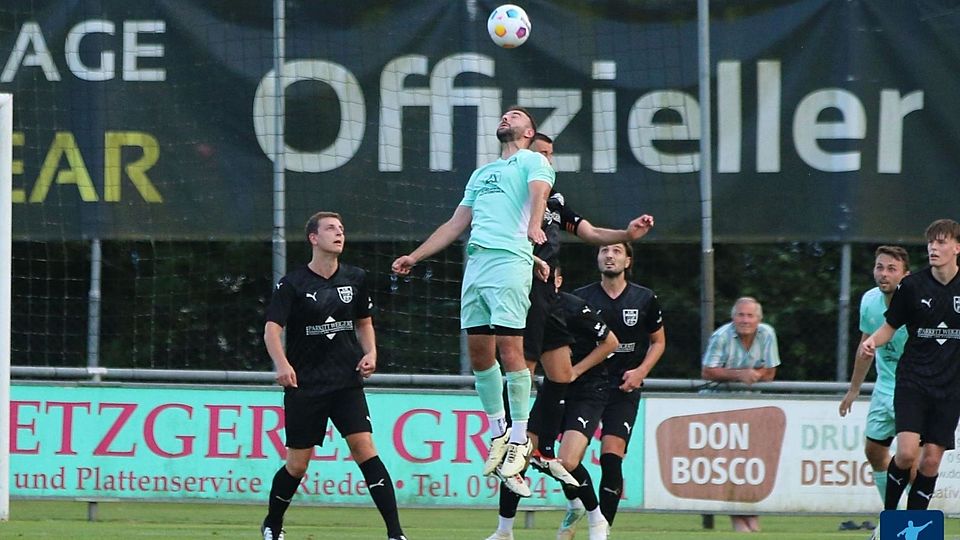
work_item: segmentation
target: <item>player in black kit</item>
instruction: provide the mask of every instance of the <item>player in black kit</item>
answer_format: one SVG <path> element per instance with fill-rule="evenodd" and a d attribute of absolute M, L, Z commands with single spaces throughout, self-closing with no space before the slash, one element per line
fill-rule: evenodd
<path fill-rule="evenodd" d="M 583 299 L 570 294 L 560 292 L 552 316 L 561 316 L 566 331 L 575 339 L 570 348 L 574 379 L 566 396 L 565 418 L 561 419 L 564 432 L 563 443 L 560 448 L 560 465 L 572 473 L 573 485 L 563 484 L 564 493 L 570 498 L 581 498 L 587 511 L 591 511 L 591 538 L 606 539 L 607 525 L 598 507 L 594 486 L 589 474 L 581 463 L 593 432 L 598 424 L 607 396 L 607 375 L 603 365 L 604 360 L 615 351 L 619 343 L 598 314 L 589 307 Z M 497 530 L 486 540 L 513 540 L 513 523 L 521 497 L 511 490 L 501 489 L 499 496 L 499 521 Z M 539 392 L 530 416 L 528 428 L 530 439 L 538 438 L 544 418 L 542 404 L 543 392 Z M 553 267 L 555 288 L 559 288 L 562 281 L 560 267 Z M 583 423 L 583 418 L 592 419 Z M 555 384 L 546 380 L 544 384 Z"/>
<path fill-rule="evenodd" d="M 531 370 L 539 361 L 543 367 L 546 378 L 555 383 L 541 388 L 538 395 L 543 409 L 541 429 L 538 446 L 530 462 L 542 471 L 563 477 L 562 467 L 555 459 L 554 445 L 563 415 L 562 403 L 567 385 L 573 377 L 569 346 L 576 339 L 565 329 L 564 318 L 558 305 L 553 270 L 558 265 L 562 231 L 572 234 L 584 241 L 596 245 L 634 241 L 644 236 L 654 225 L 654 217 L 645 214 L 633 219 L 626 228 L 617 230 L 597 227 L 568 207 L 562 194 L 554 191 L 548 199 L 542 228 L 547 238 L 546 242 L 533 248 L 540 272 L 533 281 L 530 296 L 531 304 L 527 314 L 524 336 L 524 357 Z M 553 164 L 553 140 L 540 132 L 533 137 L 530 149 L 542 154 Z"/>
<path fill-rule="evenodd" d="M 341 216 L 332 212 L 317 212 L 306 223 L 306 237 L 312 248 L 312 257 L 309 263 L 288 273 L 277 285 L 267 311 L 264 338 L 267 350 L 275 366 L 277 382 L 284 387 L 284 405 L 287 460 L 274 476 L 270 493 L 268 514 L 261 527 L 264 540 L 281 540 L 283 517 L 307 469 L 315 446 L 322 445 L 329 419 L 348 444 L 352 457 L 362 472 L 370 495 L 382 515 L 390 540 L 405 540 L 400 524 L 393 484 L 389 474 L 379 457 L 371 436 L 372 430 L 362 379 L 370 376 L 376 369 L 377 351 L 365 270 L 338 262 L 345 240 Z M 288 340 L 285 352 L 282 339 L 284 331 Z"/>
<path fill-rule="evenodd" d="M 600 508 L 609 525 L 613 525 L 623 486 L 622 464 L 637 416 L 643 382 L 664 353 L 666 341 L 659 301 L 651 289 L 626 281 L 626 273 L 633 262 L 633 249 L 628 243 L 616 243 L 599 248 L 597 261 L 602 281 L 576 289 L 575 293 L 596 310 L 617 337 L 620 343 L 614 355 L 605 362 L 609 377 L 610 395 L 602 416 Z M 575 514 L 577 509 L 572 509 L 568 514 Z"/>
<path fill-rule="evenodd" d="M 885 496 L 885 509 L 895 510 L 908 482 L 911 468 L 917 465 L 917 473 L 907 498 L 907 510 L 926 510 L 934 493 L 940 465 L 944 452 L 955 447 L 954 435 L 960 416 L 960 279 L 958 275 L 958 257 L 960 253 L 960 224 L 952 220 L 942 219 L 933 222 L 926 230 L 929 267 L 922 271 L 906 276 L 894 293 L 885 316 L 886 322 L 860 345 L 863 353 L 872 357 L 878 348 L 887 343 L 900 326 L 907 325 L 908 337 L 896 371 L 894 406 L 897 437 L 897 450 L 888 467 L 888 478 Z"/>

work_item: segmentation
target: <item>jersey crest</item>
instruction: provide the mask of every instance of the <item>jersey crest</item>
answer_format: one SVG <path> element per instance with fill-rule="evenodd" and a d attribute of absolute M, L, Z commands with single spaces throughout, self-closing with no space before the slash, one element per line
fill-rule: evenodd
<path fill-rule="evenodd" d="M 638 321 L 639 317 L 639 309 L 622 309 L 622 315 L 624 324 L 631 327 L 636 325 Z"/>
<path fill-rule="evenodd" d="M 954 296 L 953 299 L 953 307 L 955 311 L 955 312 L 960 313 L 960 296 Z"/>
<path fill-rule="evenodd" d="M 352 286 L 340 286 L 342 287 L 337 287 L 337 291 L 340 298 L 343 303 L 350 303 L 353 298 L 353 290 Z"/>

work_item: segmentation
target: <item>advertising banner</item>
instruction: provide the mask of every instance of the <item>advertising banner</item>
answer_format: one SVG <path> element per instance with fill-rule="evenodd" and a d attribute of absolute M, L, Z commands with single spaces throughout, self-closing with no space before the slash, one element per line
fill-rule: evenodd
<path fill-rule="evenodd" d="M 699 147 L 702 106 L 699 102 L 696 1 L 642 3 L 529 1 L 524 5 L 533 23 L 531 37 L 520 49 L 501 50 L 486 36 L 486 16 L 497 2 L 286 2 L 285 64 L 275 67 L 272 2 L 181 0 L 105 0 L 95 3 L 38 0 L 6 3 L 0 10 L 0 91 L 14 93 L 14 233 L 17 238 L 271 239 L 274 163 L 282 149 L 288 232 L 297 238 L 304 219 L 320 208 L 340 211 L 348 218 L 353 239 L 420 240 L 451 215 L 471 171 L 499 155 L 494 130 L 502 110 L 515 102 L 533 111 L 543 132 L 556 139 L 557 186 L 575 211 L 618 228 L 643 212 L 658 217 L 651 241 L 696 241 L 700 238 Z M 844 240 L 917 240 L 930 220 L 954 214 L 951 198 L 960 164 L 960 118 L 953 103 L 960 92 L 960 58 L 955 33 L 960 17 L 952 2 L 884 0 L 772 0 L 712 5 L 710 56 L 713 91 L 713 228 L 717 241 Z M 282 88 L 283 112 L 275 101 Z"/>
<path fill-rule="evenodd" d="M 161 500 L 209 499 L 266 503 L 272 477 L 284 461 L 282 395 L 280 389 L 151 387 L 133 388 L 31 385 L 13 384 L 11 408 L 11 495 L 15 497 L 101 497 Z M 500 481 L 480 475 L 488 444 L 487 420 L 474 393 L 423 393 L 368 391 L 374 442 L 393 479 L 400 505 L 497 507 Z M 323 446 L 318 448 L 296 497 L 299 504 L 369 504 L 366 485 L 343 440 L 330 425 Z M 523 505 L 566 506 L 559 483 L 534 471 L 528 475 L 533 494 Z M 642 508 L 640 477 L 626 483 L 622 508 Z M 599 480 L 599 442 L 593 441 L 584 463 L 595 479 Z M 626 460 L 624 469 L 642 471 L 642 451 Z"/>
<path fill-rule="evenodd" d="M 660 397 L 647 399 L 645 453 L 645 508 L 657 510 L 694 510 L 706 512 L 797 512 L 866 514 L 878 512 L 883 509 L 879 493 L 873 482 L 872 469 L 864 456 L 864 432 L 868 401 L 858 401 L 849 415 L 841 419 L 838 413 L 840 396 L 811 399 L 785 399 L 781 396 L 755 396 L 751 398 L 731 399 L 704 396 L 698 399 Z M 944 455 L 936 491 L 929 507 L 950 514 L 960 514 L 960 455 L 954 450 Z"/>

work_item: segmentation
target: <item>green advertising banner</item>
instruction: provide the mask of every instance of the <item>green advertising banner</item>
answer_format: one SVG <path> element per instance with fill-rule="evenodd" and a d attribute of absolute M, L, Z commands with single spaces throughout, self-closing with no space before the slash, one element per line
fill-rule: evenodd
<path fill-rule="evenodd" d="M 12 497 L 102 497 L 159 500 L 209 499 L 236 502 L 266 502 L 272 477 L 284 460 L 282 394 L 278 389 L 250 388 L 65 386 L 14 384 L 12 389 L 10 443 Z M 375 443 L 393 479 L 399 504 L 409 506 L 497 506 L 499 483 L 480 474 L 487 447 L 486 417 L 472 393 L 427 393 L 368 391 Z M 297 496 L 297 504 L 369 504 L 365 483 L 344 442 L 331 425 L 323 446 L 318 447 Z M 635 440 L 624 463 L 625 483 L 621 509 L 640 509 L 643 504 L 643 442 Z M 533 496 L 522 504 L 562 506 L 566 503 L 558 482 L 534 472 L 529 475 Z M 588 450 L 585 465 L 599 482 L 599 443 L 595 440 Z M 643 412 L 641 408 L 634 431 L 643 434 Z"/>

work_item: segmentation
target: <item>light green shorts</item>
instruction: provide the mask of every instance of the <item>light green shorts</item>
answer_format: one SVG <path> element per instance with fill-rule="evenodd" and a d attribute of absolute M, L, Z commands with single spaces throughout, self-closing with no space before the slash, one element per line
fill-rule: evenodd
<path fill-rule="evenodd" d="M 865 434 L 867 438 L 877 441 L 884 441 L 896 436 L 895 418 L 893 405 L 894 397 L 892 394 L 888 394 L 874 390 L 872 394 L 867 419 Z"/>
<path fill-rule="evenodd" d="M 469 244 L 467 248 L 468 258 L 462 284 L 461 297 L 461 328 L 501 326 L 516 329 L 524 329 L 528 309 L 530 304 L 529 297 L 532 280 L 532 261 L 509 251 L 483 248 L 474 244 Z"/>

